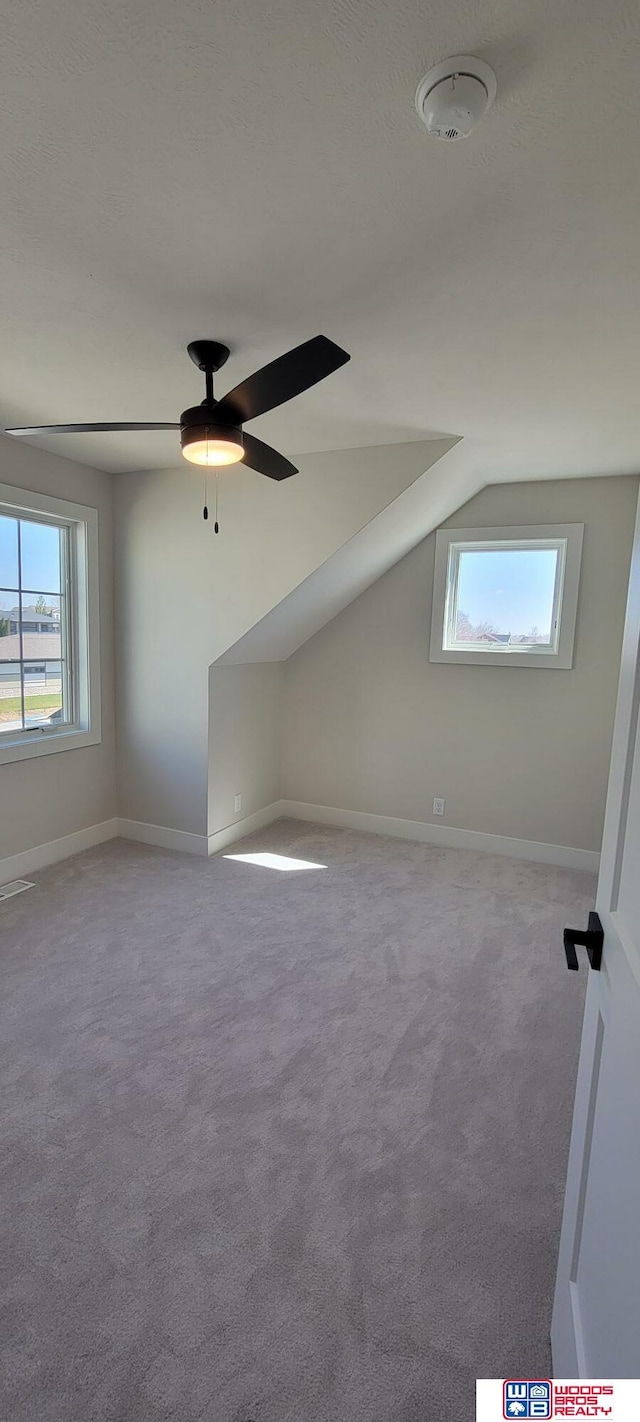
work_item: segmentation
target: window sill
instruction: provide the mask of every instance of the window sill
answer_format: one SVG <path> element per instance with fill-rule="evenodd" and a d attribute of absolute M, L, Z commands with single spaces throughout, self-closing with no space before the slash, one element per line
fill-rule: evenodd
<path fill-rule="evenodd" d="M 430 652 L 430 661 L 443 663 L 511 667 L 571 670 L 573 663 L 572 648 L 562 652 L 521 652 L 514 650 L 506 650 L 499 652 L 470 651 L 459 649 L 443 649 L 436 646 Z"/>
<path fill-rule="evenodd" d="M 0 765 L 29 759 L 49 754 L 63 752 L 101 743 L 101 734 L 99 730 L 70 729 L 53 733 L 41 733 L 35 732 L 26 739 L 20 737 L 12 740 L 0 741 Z"/>

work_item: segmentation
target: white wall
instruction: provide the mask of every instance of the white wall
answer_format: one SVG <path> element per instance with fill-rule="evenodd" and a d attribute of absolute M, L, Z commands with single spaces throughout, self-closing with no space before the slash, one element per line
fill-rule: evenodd
<path fill-rule="evenodd" d="M 278 485 L 238 464 L 220 475 L 220 535 L 202 519 L 203 474 L 192 467 L 116 476 L 116 618 L 118 657 L 117 680 L 120 814 L 125 818 L 202 835 L 208 833 L 208 698 L 210 665 L 314 569 L 424 472 L 448 445 L 441 440 L 303 456 L 298 477 Z"/>
<path fill-rule="evenodd" d="M 102 743 L 0 766 L 0 860 L 110 819 L 116 815 L 114 705 L 112 480 L 111 476 L 23 445 L 7 437 L 0 437 L 0 482 L 19 488 L 50 495 L 98 509 L 99 529 L 102 729 Z"/>
<path fill-rule="evenodd" d="M 279 797 L 284 663 L 254 663 L 247 665 L 211 667 L 209 713 L 210 718 L 209 835 L 274 803 Z M 242 794 L 242 808 L 237 812 L 233 809 L 236 792 Z"/>
<path fill-rule="evenodd" d="M 574 666 L 571 671 L 443 665 L 428 662 L 435 535 L 431 535 L 290 658 L 286 665 L 281 791 L 286 799 L 432 823 L 432 797 L 446 797 L 445 825 L 591 850 L 600 848 L 638 480 L 628 477 L 490 486 L 445 522 L 452 527 L 584 522 L 585 532 Z"/>

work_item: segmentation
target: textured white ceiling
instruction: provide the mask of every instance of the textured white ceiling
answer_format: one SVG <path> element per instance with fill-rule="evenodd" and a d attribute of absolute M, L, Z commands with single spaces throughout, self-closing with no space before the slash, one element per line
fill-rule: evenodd
<path fill-rule="evenodd" d="M 220 391 L 296 342 L 322 331 L 352 351 L 352 363 L 308 395 L 255 423 L 253 430 L 288 453 L 418 439 L 435 430 L 506 442 L 524 452 L 543 432 L 547 473 L 591 471 L 594 445 L 608 449 L 608 473 L 640 464 L 640 148 L 640 10 L 632 0 L 256 0 L 6 0 L 0 49 L 0 293 L 3 337 L 0 352 L 0 417 L 4 423 L 107 419 L 172 419 L 201 397 L 199 376 L 183 351 L 189 339 L 205 335 L 225 339 L 234 349 Z M 415 85 L 427 66 L 456 51 L 476 53 L 494 64 L 499 98 L 481 128 L 468 141 L 450 145 L 430 140 L 412 109 Z M 179 462 L 171 434 L 67 439 L 47 446 L 103 468 L 139 468 Z"/>

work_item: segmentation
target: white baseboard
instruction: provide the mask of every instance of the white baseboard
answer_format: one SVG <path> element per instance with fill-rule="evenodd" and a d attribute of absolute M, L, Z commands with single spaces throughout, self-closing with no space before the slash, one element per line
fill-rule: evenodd
<path fill-rule="evenodd" d="M 285 802 L 277 801 L 224 827 L 209 836 L 208 841 L 208 855 L 216 854 L 242 838 L 282 817 L 285 812 L 282 807 Z"/>
<path fill-rule="evenodd" d="M 598 873 L 600 858 L 599 853 L 583 849 L 503 836 L 426 822 L 419 822 L 369 813 L 288 800 L 282 800 L 280 804 L 279 816 L 298 819 L 449 847 L 477 850 L 534 862 Z"/>
<path fill-rule="evenodd" d="M 207 836 L 163 826 L 122 818 L 118 821 L 119 827 L 118 833 L 120 837 L 134 841 L 191 854 L 203 856 L 207 855 Z"/>
<path fill-rule="evenodd" d="M 113 838 L 120 837 L 172 850 L 203 856 L 216 854 L 238 840 L 278 819 L 285 817 L 444 846 L 485 851 L 523 860 L 598 873 L 600 856 L 597 852 L 458 828 L 288 800 L 280 800 L 207 836 L 131 820 L 114 818 L 0 860 L 0 885 L 28 875 Z"/>
<path fill-rule="evenodd" d="M 116 837 L 119 832 L 119 822 L 116 817 L 0 860 L 0 884 L 8 883 L 17 878 L 21 878 L 87 849 Z"/>
<path fill-rule="evenodd" d="M 30 874 L 108 840 L 118 837 L 167 849 L 205 857 L 215 853 L 278 818 L 282 815 L 281 802 L 276 802 L 252 815 L 246 816 L 209 837 L 162 826 L 121 818 L 114 818 L 0 860 L 0 885 Z"/>
<path fill-rule="evenodd" d="M 278 801 L 252 814 L 239 819 L 208 836 L 126 819 L 119 819 L 119 835 L 124 838 L 182 852 L 203 856 L 213 855 L 238 840 L 270 823 L 282 815 L 281 802 Z"/>

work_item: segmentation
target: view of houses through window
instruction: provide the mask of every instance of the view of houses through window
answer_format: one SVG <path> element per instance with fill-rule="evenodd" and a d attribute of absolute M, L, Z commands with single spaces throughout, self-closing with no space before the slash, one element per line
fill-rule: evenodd
<path fill-rule="evenodd" d="M 0 735 L 48 728 L 53 729 L 72 719 L 69 670 L 68 611 L 66 605 L 66 588 L 69 553 L 69 529 L 67 525 L 0 513 Z"/>

